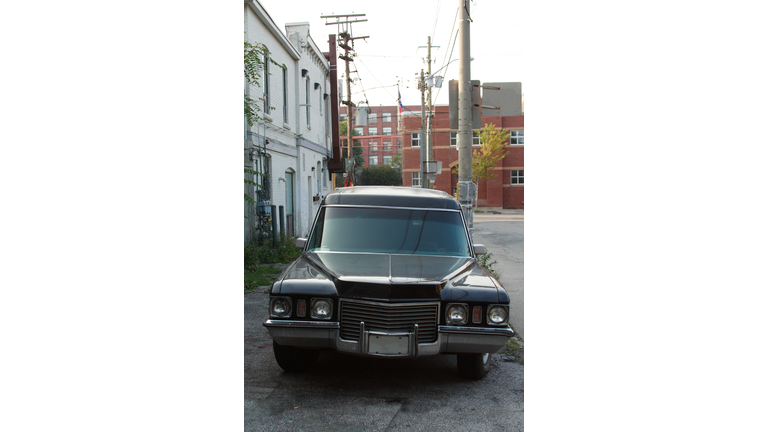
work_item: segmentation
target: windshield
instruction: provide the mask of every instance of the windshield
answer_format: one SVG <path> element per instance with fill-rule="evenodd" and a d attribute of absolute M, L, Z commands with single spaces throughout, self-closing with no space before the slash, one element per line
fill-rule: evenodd
<path fill-rule="evenodd" d="M 377 208 L 325 207 L 321 211 L 316 227 L 310 239 L 309 251 L 367 252 L 376 253 L 463 256 L 470 256 L 470 250 L 459 211 L 441 211 Z"/>

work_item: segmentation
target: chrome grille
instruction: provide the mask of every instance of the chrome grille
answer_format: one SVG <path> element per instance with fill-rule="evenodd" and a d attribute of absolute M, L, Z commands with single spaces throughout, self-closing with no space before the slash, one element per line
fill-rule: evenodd
<path fill-rule="evenodd" d="M 419 324 L 419 343 L 429 343 L 437 341 L 437 327 L 439 308 L 439 303 L 399 303 L 395 304 L 349 300 L 342 300 L 340 311 L 340 334 L 342 339 L 358 341 L 360 336 L 360 323 L 365 321 L 365 329 L 369 331 L 400 332 L 409 332 L 413 330 L 413 324 Z"/>

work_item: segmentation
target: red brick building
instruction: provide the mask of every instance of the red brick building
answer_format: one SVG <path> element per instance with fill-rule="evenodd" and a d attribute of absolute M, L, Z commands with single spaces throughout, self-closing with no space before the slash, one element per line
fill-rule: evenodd
<path fill-rule="evenodd" d="M 367 125 L 363 127 L 355 127 L 361 136 L 354 136 L 353 141 L 360 141 L 362 145 L 364 164 L 364 168 L 376 165 L 389 165 L 403 146 L 402 132 L 398 129 L 398 106 L 380 106 L 378 107 L 370 107 L 367 117 Z M 345 121 L 347 116 L 347 107 L 343 106 L 339 108 L 341 122 Z M 405 106 L 405 112 L 420 112 L 421 106 Z M 342 149 L 346 147 L 346 136 L 341 136 Z"/>
<path fill-rule="evenodd" d="M 513 208 L 524 208 L 524 115 L 518 116 L 496 117 L 482 116 L 481 125 L 493 124 L 498 128 L 510 131 L 510 142 L 504 147 L 508 153 L 495 169 L 496 176 L 486 181 L 478 181 L 478 206 Z M 458 175 L 451 172 L 458 164 L 458 153 L 456 135 L 457 131 L 449 128 L 448 106 L 437 106 L 435 110 L 433 132 L 433 160 L 442 161 L 442 171 L 436 175 L 434 189 L 442 190 L 455 195 L 458 182 Z M 421 125 L 420 115 L 403 116 L 403 130 L 401 136 L 403 147 L 403 186 L 421 187 L 420 168 L 420 152 L 418 136 Z M 473 151 L 480 148 L 479 137 L 475 136 L 473 140 Z"/>

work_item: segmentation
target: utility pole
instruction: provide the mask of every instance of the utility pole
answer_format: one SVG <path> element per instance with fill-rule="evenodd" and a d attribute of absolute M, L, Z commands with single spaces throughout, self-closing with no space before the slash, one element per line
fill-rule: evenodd
<path fill-rule="evenodd" d="M 427 87 L 428 94 L 427 105 L 428 116 L 427 121 L 427 138 L 426 142 L 427 146 L 427 160 L 432 161 L 434 158 L 432 144 L 432 121 L 433 117 L 432 110 L 432 84 Z M 431 37 L 428 35 L 427 54 L 428 76 L 430 80 L 433 80 L 431 69 L 431 65 L 432 61 L 431 56 Z"/>
<path fill-rule="evenodd" d="M 474 185 L 472 181 L 472 153 L 471 149 L 472 133 L 472 88 L 470 68 L 470 18 L 468 8 L 469 0 L 459 0 L 459 5 L 461 12 L 461 18 L 459 28 L 459 62 L 458 97 L 458 125 L 457 142 L 459 169 L 458 187 L 459 191 L 459 202 L 468 225 L 471 239 L 473 238 L 473 215 L 472 202 L 475 194 Z"/>
<path fill-rule="evenodd" d="M 425 113 L 425 94 L 424 94 L 426 85 L 424 77 L 424 72 L 422 68 L 418 86 L 421 92 L 421 125 L 419 141 L 420 145 L 421 174 L 421 188 L 428 188 L 427 183 L 425 165 L 427 154 L 425 150 L 425 124 L 426 120 Z"/>
<path fill-rule="evenodd" d="M 339 33 L 340 42 L 339 46 L 344 49 L 344 54 L 338 57 L 345 61 L 346 89 L 347 87 L 346 100 L 341 103 L 347 106 L 347 155 L 350 163 L 347 169 L 347 177 L 348 181 L 353 182 L 355 169 L 354 162 L 352 134 L 353 126 L 351 121 L 354 117 L 354 111 L 355 105 L 351 100 L 351 86 L 352 80 L 350 76 L 350 64 L 353 60 L 353 56 L 350 52 L 354 51 L 354 40 L 368 38 L 368 36 L 358 37 L 352 37 L 351 30 L 351 23 L 362 22 L 366 22 L 368 19 L 348 21 L 350 17 L 362 17 L 366 14 L 348 14 L 344 15 L 325 15 L 320 18 L 336 18 L 336 22 L 326 22 L 326 25 L 344 25 L 345 30 Z M 340 20 L 345 18 L 345 21 Z"/>
<path fill-rule="evenodd" d="M 431 38 L 429 35 L 427 46 L 421 46 L 418 48 L 427 48 L 427 76 L 426 74 L 427 83 L 425 84 L 427 92 L 426 125 L 426 139 L 422 138 L 425 146 L 425 155 L 422 159 L 427 162 L 427 167 L 421 171 L 429 177 L 422 180 L 429 188 L 429 184 L 434 179 L 437 173 L 437 164 L 434 160 L 434 155 L 432 135 L 433 123 L 434 119 L 432 101 L 432 88 L 435 84 L 431 69 L 432 60 L 431 55 L 431 51 L 432 47 L 439 48 L 441 47 L 431 45 Z M 425 129 L 423 125 L 421 129 Z M 421 117 L 424 117 L 423 112 Z"/>

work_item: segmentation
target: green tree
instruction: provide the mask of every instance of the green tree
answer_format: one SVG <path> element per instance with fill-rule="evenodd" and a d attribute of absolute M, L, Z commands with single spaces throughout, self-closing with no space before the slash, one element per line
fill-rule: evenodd
<path fill-rule="evenodd" d="M 481 144 L 480 149 L 473 150 L 472 163 L 472 181 L 477 182 L 480 180 L 487 180 L 496 176 L 494 169 L 497 165 L 508 153 L 504 148 L 509 142 L 509 132 L 501 129 L 496 129 L 495 124 L 486 124 L 484 128 L 480 131 L 480 138 Z M 458 173 L 458 166 L 453 168 L 452 172 Z"/>
<path fill-rule="evenodd" d="M 261 87 L 260 79 L 263 73 L 266 60 L 279 67 L 283 67 L 272 60 L 269 56 L 269 51 L 266 46 L 260 43 L 251 43 L 246 41 L 244 44 L 244 73 L 246 84 Z M 244 91 L 244 116 L 250 127 L 262 117 L 258 114 L 262 111 L 263 96 L 255 100 L 251 98 Z M 244 183 L 259 188 L 258 180 L 265 174 L 246 168 Z M 255 200 L 248 193 L 244 193 L 244 200 L 250 204 L 255 205 Z"/>
<path fill-rule="evenodd" d="M 367 168 L 363 168 L 360 178 L 361 185 L 391 185 L 398 186 L 402 184 L 402 178 L 399 170 L 386 165 L 378 165 Z"/>
<path fill-rule="evenodd" d="M 244 44 L 244 73 L 246 82 L 249 86 L 252 84 L 261 87 L 260 79 L 263 73 L 265 64 L 267 61 L 281 68 L 285 67 L 277 63 L 269 57 L 270 52 L 266 46 L 259 42 L 251 43 L 246 41 Z M 259 114 L 262 110 L 261 106 L 264 100 L 262 96 L 255 100 L 249 97 L 246 92 L 244 96 L 245 117 L 250 127 L 262 117 Z"/>

